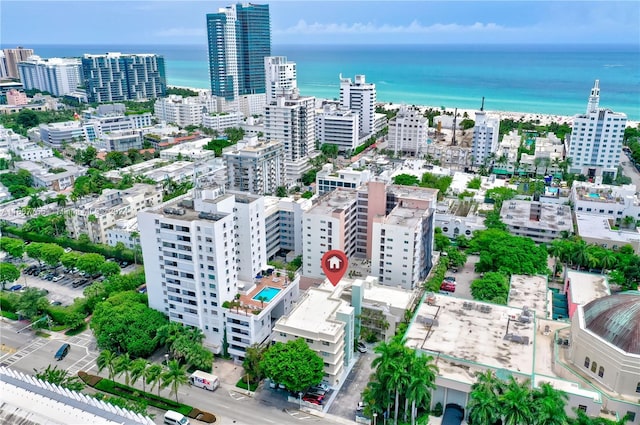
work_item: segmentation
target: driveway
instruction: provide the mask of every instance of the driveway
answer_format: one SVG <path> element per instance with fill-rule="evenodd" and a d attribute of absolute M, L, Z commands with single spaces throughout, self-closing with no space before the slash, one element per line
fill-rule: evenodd
<path fill-rule="evenodd" d="M 454 273 L 449 270 L 445 276 L 453 276 L 456 280 L 456 291 L 453 295 L 459 298 L 473 300 L 470 289 L 471 282 L 476 279 L 480 278 L 480 274 L 474 271 L 475 265 L 479 260 L 479 255 L 468 255 L 467 261 L 463 267 L 458 269 L 458 272 Z"/>
<path fill-rule="evenodd" d="M 359 357 L 351 371 L 344 382 L 329 409 L 328 413 L 345 418 L 352 421 L 355 420 L 356 412 L 356 407 L 361 398 L 361 394 L 369 381 L 370 376 L 372 372 L 371 363 L 376 356 L 373 352 L 373 348 L 376 344 L 366 344 L 368 349 L 368 353 L 358 353 Z"/>

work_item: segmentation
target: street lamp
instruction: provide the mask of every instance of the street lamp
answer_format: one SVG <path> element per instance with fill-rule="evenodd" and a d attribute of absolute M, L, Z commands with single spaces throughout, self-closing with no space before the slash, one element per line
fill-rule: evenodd
<path fill-rule="evenodd" d="M 302 408 L 302 400 L 301 398 L 303 394 L 303 392 L 300 392 L 298 393 L 299 397 L 299 410 L 303 409 Z"/>
<path fill-rule="evenodd" d="M 374 412 L 373 415 L 373 425 L 376 425 L 377 413 Z"/>
<path fill-rule="evenodd" d="M 168 367 L 169 354 L 167 353 L 164 355 L 165 359 L 165 365 Z"/>

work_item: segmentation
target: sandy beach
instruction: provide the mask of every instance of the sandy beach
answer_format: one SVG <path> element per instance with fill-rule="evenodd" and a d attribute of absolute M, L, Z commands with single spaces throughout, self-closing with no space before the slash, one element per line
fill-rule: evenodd
<path fill-rule="evenodd" d="M 566 124 L 571 125 L 573 122 L 573 116 L 558 115 L 550 114 L 542 114 L 521 112 L 505 111 L 486 110 L 486 113 L 490 116 L 502 119 L 512 119 L 516 121 L 539 121 L 539 125 L 548 125 L 554 122 L 561 124 Z M 470 119 L 474 119 L 477 109 L 473 109 L 457 108 L 458 116 L 461 117 L 466 113 Z M 200 93 L 207 92 L 210 90 L 190 87 L 170 85 L 169 87 L 179 88 L 192 90 Z M 434 109 L 441 110 L 440 106 L 417 105 L 423 112 L 429 109 Z M 400 104 L 388 102 L 382 105 L 387 109 L 397 109 Z M 640 125 L 640 121 L 627 120 L 627 127 L 636 127 Z M 449 107 L 444 109 L 448 113 L 453 114 L 456 108 Z M 581 113 L 577 110 L 576 114 Z"/>

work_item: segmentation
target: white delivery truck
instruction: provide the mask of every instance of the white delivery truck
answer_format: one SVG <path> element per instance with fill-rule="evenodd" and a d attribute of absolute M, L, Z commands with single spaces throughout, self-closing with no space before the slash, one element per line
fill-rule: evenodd
<path fill-rule="evenodd" d="M 210 391 L 214 391 L 219 385 L 219 381 L 218 377 L 212 374 L 197 370 L 190 375 L 189 380 L 190 384 L 197 387 L 206 389 Z"/>

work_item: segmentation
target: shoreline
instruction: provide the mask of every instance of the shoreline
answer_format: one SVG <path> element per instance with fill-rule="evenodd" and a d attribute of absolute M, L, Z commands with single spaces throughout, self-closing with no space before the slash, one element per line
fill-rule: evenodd
<path fill-rule="evenodd" d="M 548 125 L 554 122 L 561 124 L 572 125 L 574 116 L 555 114 L 550 114 L 512 111 L 494 110 L 485 109 L 486 114 L 503 119 L 512 119 L 516 121 L 522 120 L 525 121 L 534 121 L 539 120 L 539 125 Z M 479 109 L 447 107 L 443 111 L 453 113 L 456 109 L 459 117 L 463 116 L 465 112 L 468 114 L 469 119 L 475 119 L 475 114 Z M 168 84 L 167 87 L 183 89 L 188 89 L 200 93 L 211 91 L 207 89 Z M 380 101 L 375 104 L 382 105 L 386 109 L 396 109 L 404 103 L 394 102 L 384 102 Z M 442 110 L 441 106 L 425 105 L 416 105 L 420 110 L 424 111 L 428 109 Z M 640 126 L 640 121 L 627 119 L 627 127 L 636 127 Z M 323 100 L 333 100 L 331 99 L 317 98 Z M 580 114 L 577 111 L 575 115 Z"/>

